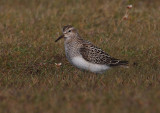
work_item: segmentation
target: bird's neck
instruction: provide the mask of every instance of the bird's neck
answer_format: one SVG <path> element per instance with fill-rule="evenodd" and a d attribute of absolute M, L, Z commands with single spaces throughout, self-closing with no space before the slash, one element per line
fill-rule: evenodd
<path fill-rule="evenodd" d="M 80 42 L 82 39 L 78 34 L 75 36 L 66 37 L 64 43 L 67 44 L 72 44 Z"/>

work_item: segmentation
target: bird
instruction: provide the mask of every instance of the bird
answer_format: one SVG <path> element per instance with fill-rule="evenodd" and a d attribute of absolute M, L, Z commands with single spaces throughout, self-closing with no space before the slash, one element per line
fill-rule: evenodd
<path fill-rule="evenodd" d="M 77 29 L 75 28 L 71 25 L 65 25 L 62 30 L 63 34 L 56 39 L 55 42 L 56 42 L 63 38 L 64 40 L 65 53 L 68 60 L 72 65 L 82 70 L 89 71 L 97 74 L 101 74 L 108 70 L 109 69 L 113 67 L 120 66 L 128 67 L 128 61 L 117 59 L 109 55 L 104 51 L 90 42 L 86 40 L 83 39 L 80 35 Z"/>

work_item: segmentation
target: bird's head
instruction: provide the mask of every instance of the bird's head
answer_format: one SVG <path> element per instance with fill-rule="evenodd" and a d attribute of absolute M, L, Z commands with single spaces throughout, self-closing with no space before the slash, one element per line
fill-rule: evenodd
<path fill-rule="evenodd" d="M 56 42 L 61 39 L 64 38 L 66 39 L 64 40 L 70 40 L 72 38 L 76 37 L 78 34 L 77 30 L 73 27 L 70 25 L 66 25 L 68 26 L 64 26 L 63 29 L 63 34 L 54 41 Z"/>

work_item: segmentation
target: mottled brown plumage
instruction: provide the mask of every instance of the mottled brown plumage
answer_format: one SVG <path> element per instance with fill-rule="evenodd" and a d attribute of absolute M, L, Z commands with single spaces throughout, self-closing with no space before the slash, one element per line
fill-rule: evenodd
<path fill-rule="evenodd" d="M 80 49 L 80 52 L 84 59 L 90 62 L 97 64 L 103 64 L 111 66 L 115 66 L 122 65 L 128 63 L 127 61 L 121 61 L 118 59 L 116 59 L 110 56 L 105 52 L 101 49 L 95 46 L 89 42 L 85 43 L 87 42 L 83 43 Z"/>
<path fill-rule="evenodd" d="M 80 37 L 80 36 L 76 29 L 70 25 L 63 27 L 63 35 L 59 37 L 56 41 L 57 41 L 63 37 L 65 40 L 64 45 L 65 43 L 65 50 L 66 56 L 70 63 L 79 68 L 82 69 L 88 70 L 96 73 L 100 73 L 105 71 L 106 70 L 110 67 L 116 66 L 120 66 L 122 65 L 124 66 L 128 64 L 128 61 L 122 61 L 118 59 L 116 59 L 108 55 L 106 52 L 99 48 L 93 45 L 91 42 L 87 41 Z"/>

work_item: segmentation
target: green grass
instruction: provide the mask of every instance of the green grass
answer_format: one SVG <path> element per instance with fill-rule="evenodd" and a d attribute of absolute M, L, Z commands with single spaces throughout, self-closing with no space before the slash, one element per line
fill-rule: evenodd
<path fill-rule="evenodd" d="M 159 9 L 160 2 L 159 0 L 155 0 L 151 2 L 148 0 L 136 1 L 98 0 L 88 1 L 84 0 L 2 0 L 0 2 L 0 86 L 0 112 L 15 113 L 65 113 L 87 113 L 89 112 L 94 113 L 103 112 L 116 113 L 120 112 L 127 113 L 160 113 L 160 23 L 160 7 Z M 68 62 L 65 57 L 63 40 L 56 43 L 54 41 L 61 33 L 61 26 L 71 24 L 77 28 L 82 36 L 107 52 L 112 56 L 116 58 L 127 60 L 130 62 L 130 68 L 118 68 L 112 69 L 101 75 L 97 75 L 89 72 L 83 72 L 72 66 Z M 126 6 L 129 4 L 133 4 L 133 8 L 129 11 L 129 20 L 121 21 L 126 11 Z M 58 67 L 54 64 L 59 62 L 63 63 L 61 67 Z"/>

